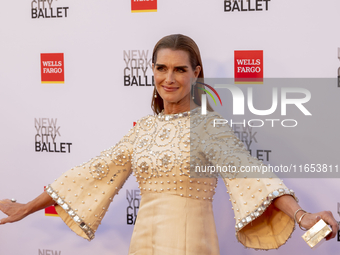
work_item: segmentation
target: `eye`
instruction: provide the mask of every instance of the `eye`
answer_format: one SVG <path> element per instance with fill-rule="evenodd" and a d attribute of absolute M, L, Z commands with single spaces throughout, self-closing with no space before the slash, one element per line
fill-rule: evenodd
<path fill-rule="evenodd" d="M 165 69 L 165 67 L 163 66 L 158 66 L 157 69 L 159 71 L 164 71 Z"/>
<path fill-rule="evenodd" d="M 183 68 L 177 68 L 176 71 L 180 73 L 183 73 L 187 71 Z"/>

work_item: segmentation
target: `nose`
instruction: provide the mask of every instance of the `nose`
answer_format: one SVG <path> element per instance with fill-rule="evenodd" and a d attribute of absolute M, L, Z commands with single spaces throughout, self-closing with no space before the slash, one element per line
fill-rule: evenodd
<path fill-rule="evenodd" d="M 172 71 L 169 71 L 167 74 L 165 82 L 167 83 L 165 84 L 173 84 L 175 80 L 174 79 L 174 75 Z"/>

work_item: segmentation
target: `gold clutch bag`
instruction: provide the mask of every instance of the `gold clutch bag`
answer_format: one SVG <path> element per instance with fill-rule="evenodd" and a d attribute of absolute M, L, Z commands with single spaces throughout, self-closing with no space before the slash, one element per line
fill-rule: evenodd
<path fill-rule="evenodd" d="M 324 241 L 326 236 L 330 234 L 332 231 L 332 230 L 321 218 L 316 224 L 305 233 L 302 237 L 309 246 L 313 249 L 319 246 Z"/>

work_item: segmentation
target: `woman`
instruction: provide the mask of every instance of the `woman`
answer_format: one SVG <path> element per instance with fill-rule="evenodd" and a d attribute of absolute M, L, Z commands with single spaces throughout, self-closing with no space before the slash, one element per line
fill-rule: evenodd
<path fill-rule="evenodd" d="M 191 178 L 190 168 L 196 165 L 214 164 L 235 166 L 261 164 L 257 159 L 251 157 L 229 127 L 213 127 L 212 121 L 219 116 L 208 107 L 210 111 L 206 117 L 200 116 L 199 102 L 201 90 L 191 90 L 197 78 L 203 78 L 203 67 L 198 47 L 193 40 L 186 36 L 177 34 L 164 37 L 156 45 L 153 52 L 153 68 L 155 83 L 155 89 L 152 101 L 152 108 L 157 115 L 144 117 L 114 146 L 87 162 L 70 170 L 49 186 L 43 194 L 27 204 L 21 204 L 8 200 L 0 200 L 0 210 L 9 216 L 1 220 L 1 224 L 17 221 L 36 211 L 55 204 L 59 215 L 71 229 L 79 235 L 89 240 L 94 239 L 94 234 L 114 196 L 120 189 L 132 171 L 136 177 L 142 196 L 141 203 L 128 254 L 219 254 L 219 250 L 212 209 L 212 201 L 217 181 L 216 177 L 207 175 L 202 178 Z M 247 178 L 243 176 L 223 176 L 223 180 L 228 189 L 235 213 L 237 237 L 239 241 L 248 247 L 260 249 L 272 249 L 284 244 L 291 234 L 297 221 L 300 227 L 308 229 L 321 218 L 331 225 L 333 231 L 326 239 L 334 238 L 339 228 L 331 212 L 307 213 L 301 209 L 292 190 L 287 189 L 280 180 L 268 177 L 259 179 Z"/>

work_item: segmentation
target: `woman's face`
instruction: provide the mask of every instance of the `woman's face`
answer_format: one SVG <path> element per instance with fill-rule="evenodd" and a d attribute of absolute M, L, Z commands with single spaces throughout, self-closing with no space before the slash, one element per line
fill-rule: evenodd
<path fill-rule="evenodd" d="M 198 76 L 201 69 L 200 65 L 193 70 L 190 63 L 189 58 L 189 53 L 182 50 L 160 49 L 157 54 L 156 63 L 153 64 L 154 79 L 156 88 L 159 94 L 164 102 L 164 107 L 166 107 L 170 104 L 177 104 L 185 106 L 190 106 L 191 90 L 191 85 L 195 80 Z"/>

